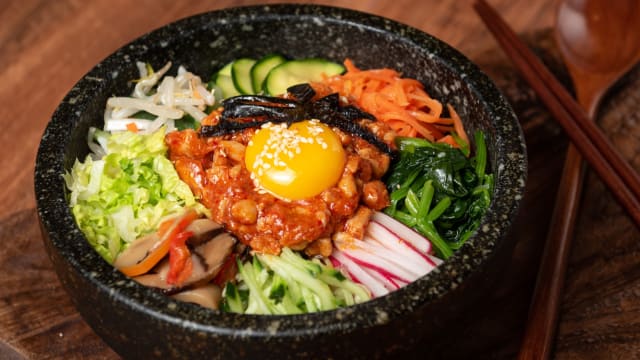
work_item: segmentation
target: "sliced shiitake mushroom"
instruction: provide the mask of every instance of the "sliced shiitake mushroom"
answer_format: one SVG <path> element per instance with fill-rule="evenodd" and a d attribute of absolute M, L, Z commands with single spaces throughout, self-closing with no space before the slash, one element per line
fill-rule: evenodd
<path fill-rule="evenodd" d="M 140 263 L 159 245 L 161 239 L 156 232 L 140 237 L 133 242 L 123 251 L 119 255 L 115 260 L 113 264 L 116 268 L 120 269 Z M 224 231 L 223 226 L 207 218 L 201 218 L 193 221 L 185 230 L 193 233 L 192 237 L 188 240 L 189 245 L 197 246 L 211 239 Z"/>
<path fill-rule="evenodd" d="M 225 232 L 218 235 L 210 240 L 205 242 L 194 248 L 191 254 L 193 268 L 190 276 L 184 282 L 181 286 L 183 287 L 200 284 L 208 282 L 214 278 L 220 270 L 226 259 L 232 250 L 236 240 L 231 234 Z M 157 273 L 165 280 L 169 270 L 169 263 L 167 258 L 157 269 Z"/>
<path fill-rule="evenodd" d="M 112 265 L 119 269 L 137 264 L 147 257 L 156 246 L 158 246 L 161 239 L 156 232 L 149 234 L 141 237 L 132 242 L 125 250 L 121 252 Z"/>
<path fill-rule="evenodd" d="M 159 289 L 164 290 L 163 293 L 171 294 L 170 290 L 174 287 L 171 285 L 166 283 L 166 279 L 161 278 L 159 274 L 155 272 L 145 274 L 141 275 L 132 278 L 137 282 L 144 286 Z"/>
<path fill-rule="evenodd" d="M 225 230 L 222 225 L 207 218 L 202 218 L 200 219 L 195 219 L 192 223 L 188 225 L 185 231 L 189 231 L 193 233 L 192 237 L 188 238 L 188 243 L 194 246 L 200 245 L 202 243 L 211 239 Z"/>
<path fill-rule="evenodd" d="M 185 288 L 191 286 L 195 286 L 209 282 L 217 275 L 225 261 L 232 251 L 236 240 L 230 233 L 222 232 L 209 240 L 202 243 L 192 249 L 191 256 L 193 267 L 191 274 L 178 288 Z M 179 290 L 174 285 L 167 284 L 166 280 L 169 269 L 169 260 L 165 259 L 154 268 L 154 272 L 135 277 L 133 279 L 144 285 L 161 289 L 168 293 L 172 293 Z"/>
<path fill-rule="evenodd" d="M 193 303 L 212 309 L 218 309 L 222 294 L 220 287 L 214 284 L 208 284 L 185 290 L 170 296 L 175 299 L 186 302 Z"/>

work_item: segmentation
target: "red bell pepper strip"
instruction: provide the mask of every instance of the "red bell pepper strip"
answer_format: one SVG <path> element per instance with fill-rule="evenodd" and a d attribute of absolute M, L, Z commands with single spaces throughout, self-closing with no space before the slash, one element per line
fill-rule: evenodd
<path fill-rule="evenodd" d="M 169 252 L 169 271 L 167 275 L 167 283 L 171 285 L 181 285 L 192 274 L 193 265 L 190 252 L 186 244 L 186 240 L 193 236 L 193 232 L 189 231 L 184 231 L 179 233 L 173 238 L 171 240 Z"/>

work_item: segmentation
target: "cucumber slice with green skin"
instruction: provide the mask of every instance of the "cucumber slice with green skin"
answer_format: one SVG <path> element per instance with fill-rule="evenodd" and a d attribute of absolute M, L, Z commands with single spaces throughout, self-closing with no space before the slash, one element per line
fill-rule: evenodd
<path fill-rule="evenodd" d="M 270 54 L 263 57 L 256 62 L 252 68 L 250 73 L 252 80 L 253 88 L 256 93 L 262 91 L 263 91 L 263 84 L 269 72 L 275 67 L 287 61 L 285 57 L 279 54 Z"/>
<path fill-rule="evenodd" d="M 251 75 L 250 73 L 253 66 L 256 62 L 256 60 L 248 58 L 240 58 L 232 63 L 231 72 L 231 76 L 235 87 L 238 92 L 242 94 L 255 94 L 256 92 L 253 87 Z"/>
<path fill-rule="evenodd" d="M 233 62 L 230 62 L 221 69 L 214 75 L 213 80 L 214 84 L 222 91 L 222 97 L 226 99 L 226 98 L 234 96 L 240 95 L 239 91 L 235 87 L 231 74 Z"/>
<path fill-rule="evenodd" d="M 322 80 L 322 74 L 329 76 L 337 75 L 342 73 L 346 70 L 343 65 L 329 61 L 325 59 L 315 58 L 309 58 L 307 59 L 293 60 L 285 62 L 273 68 L 268 74 L 264 82 L 263 87 L 266 94 L 274 96 L 284 94 L 287 88 L 294 85 L 309 82 L 318 81 Z"/>
<path fill-rule="evenodd" d="M 217 74 L 220 75 L 231 76 L 231 69 L 234 62 L 235 61 L 231 61 L 222 68 L 219 70 Z"/>

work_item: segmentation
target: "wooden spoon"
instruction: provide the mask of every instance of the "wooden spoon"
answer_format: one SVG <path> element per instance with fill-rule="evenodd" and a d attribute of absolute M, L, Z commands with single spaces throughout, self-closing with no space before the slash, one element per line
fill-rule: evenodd
<path fill-rule="evenodd" d="M 558 45 L 573 81 L 578 101 L 590 118 L 594 120 L 602 97 L 612 86 L 640 60 L 640 32 L 635 30 L 640 22 L 640 0 L 561 0 L 556 15 L 555 32 Z M 519 359 L 546 359 L 550 355 L 556 328 L 561 295 L 581 192 L 584 168 L 581 156 L 574 146 L 569 145 L 541 263 Z"/>

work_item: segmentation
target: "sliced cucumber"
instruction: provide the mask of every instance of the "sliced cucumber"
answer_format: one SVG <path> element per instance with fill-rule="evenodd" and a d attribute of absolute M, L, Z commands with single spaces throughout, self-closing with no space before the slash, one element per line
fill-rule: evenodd
<path fill-rule="evenodd" d="M 345 69 L 343 65 L 329 61 L 325 59 L 315 58 L 309 58 L 307 59 L 293 60 L 285 62 L 273 68 L 268 74 L 264 82 L 263 87 L 266 94 L 273 95 L 280 95 L 285 93 L 287 88 L 294 85 L 302 83 L 322 80 L 322 75 L 331 76 L 343 73 Z"/>
<path fill-rule="evenodd" d="M 255 94 L 256 92 L 253 87 L 251 75 L 250 73 L 253 66 L 256 62 L 256 60 L 249 58 L 241 58 L 236 60 L 232 63 L 231 72 L 231 76 L 235 87 L 238 92 L 242 94 Z"/>
<path fill-rule="evenodd" d="M 217 72 L 212 79 L 214 83 L 222 92 L 222 97 L 225 98 L 240 95 L 239 91 L 235 87 L 231 74 L 232 70 L 232 66 L 234 62 L 230 62 Z"/>
<path fill-rule="evenodd" d="M 256 62 L 252 68 L 250 72 L 252 80 L 253 88 L 256 93 L 263 90 L 263 83 L 267 76 L 270 71 L 275 67 L 285 62 L 286 58 L 279 54 L 270 54 L 263 57 Z"/>

